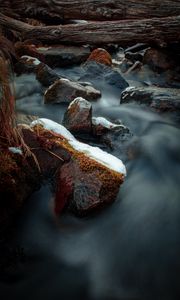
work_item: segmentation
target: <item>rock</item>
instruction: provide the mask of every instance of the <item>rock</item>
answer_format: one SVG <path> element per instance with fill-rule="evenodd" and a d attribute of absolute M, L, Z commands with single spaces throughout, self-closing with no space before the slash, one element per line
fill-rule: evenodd
<path fill-rule="evenodd" d="M 112 62 L 112 60 L 111 56 L 105 49 L 101 48 L 96 48 L 98 49 L 93 50 L 89 57 L 88 57 L 87 61 L 94 61 L 98 63 L 105 64 L 103 65 L 111 66 Z"/>
<path fill-rule="evenodd" d="M 139 72 L 140 71 L 142 67 L 142 63 L 140 61 L 136 61 L 126 72 L 126 74 L 129 74 L 133 72 L 134 73 L 135 72 Z"/>
<path fill-rule="evenodd" d="M 90 53 L 90 49 L 87 47 L 67 46 L 59 45 L 55 45 L 57 46 L 45 47 L 40 47 L 36 48 L 37 53 L 43 57 L 45 64 L 53 68 L 69 66 L 80 64 L 86 61 Z"/>
<path fill-rule="evenodd" d="M 101 92 L 97 90 L 91 86 L 83 86 L 76 82 L 71 81 L 67 79 L 59 79 L 52 85 L 47 89 L 44 95 L 44 102 L 47 103 L 63 103 L 61 102 L 69 103 L 73 100 L 78 97 L 82 97 L 90 101 L 92 100 L 96 100 L 101 96 Z"/>
<path fill-rule="evenodd" d="M 114 201 L 118 192 L 119 187 L 123 180 L 111 171 L 102 168 L 97 164 L 91 160 L 86 157 L 80 157 L 77 159 L 73 159 L 68 163 L 63 166 L 60 171 L 58 178 L 58 187 L 56 195 L 56 203 L 55 210 L 58 215 L 65 206 L 72 212 L 80 216 L 83 216 L 102 208 Z"/>
<path fill-rule="evenodd" d="M 43 86 L 48 87 L 54 83 L 57 80 L 61 78 L 58 74 L 45 64 L 41 63 L 36 69 L 36 78 Z"/>
<path fill-rule="evenodd" d="M 89 61 L 83 66 L 84 74 L 80 79 L 80 80 L 84 80 L 89 81 L 95 84 L 99 84 L 98 80 L 101 79 L 105 81 L 105 83 L 116 87 L 117 88 L 121 90 L 126 89 L 124 88 L 128 87 L 128 83 L 126 81 L 119 72 L 116 71 L 112 68 L 108 66 L 98 63 L 97 63 L 94 61 Z"/>
<path fill-rule="evenodd" d="M 121 160 L 98 148 L 87 145 L 76 140 L 74 137 L 65 127 L 50 120 L 44 119 L 40 119 L 33 122 L 31 126 L 35 134 L 46 139 L 47 144 L 54 142 L 56 146 L 62 149 L 71 155 L 71 159 L 67 161 L 58 169 L 56 180 L 57 189 L 56 187 L 55 211 L 58 215 L 63 209 L 67 208 L 72 212 L 78 215 L 85 215 L 94 210 L 101 208 L 114 201 L 118 192 L 120 186 L 124 180 L 124 176 L 126 175 L 126 170 Z"/>
<path fill-rule="evenodd" d="M 54 135 L 50 132 L 33 131 L 29 126 L 21 125 L 21 128 L 23 136 L 25 142 L 32 150 L 32 152 L 35 156 L 39 165 L 41 172 L 42 179 L 43 178 L 49 178 L 54 175 L 58 168 L 60 168 L 64 162 L 69 161 L 71 156 L 70 156 L 69 152 L 60 147 L 56 143 Z"/>
<path fill-rule="evenodd" d="M 145 104 L 158 111 L 163 112 L 179 112 L 180 110 L 180 96 L 179 89 L 164 88 L 160 88 L 151 86 L 152 87 L 130 87 L 124 90 L 121 94 L 121 101 L 120 99 L 121 104 L 126 103 L 135 102 L 141 104 Z"/>
<path fill-rule="evenodd" d="M 144 56 L 143 60 L 143 64 L 147 64 L 148 66 L 152 68 L 152 70 L 159 73 L 165 71 L 174 67 L 174 63 L 172 58 L 166 53 L 166 51 L 156 49 L 152 48 L 148 48 L 145 53 Z"/>
<path fill-rule="evenodd" d="M 65 113 L 63 121 L 63 125 L 72 132 L 75 133 L 90 133 L 92 129 L 92 123 L 91 125 L 92 115 L 92 104 L 83 98 L 79 97 L 73 100 L 70 104 L 66 112 Z"/>
<path fill-rule="evenodd" d="M 23 56 L 21 56 L 21 57 L 17 63 L 15 65 L 14 69 L 16 73 L 18 76 L 25 73 L 35 73 L 37 68 L 41 63 L 37 58 L 25 55 Z"/>

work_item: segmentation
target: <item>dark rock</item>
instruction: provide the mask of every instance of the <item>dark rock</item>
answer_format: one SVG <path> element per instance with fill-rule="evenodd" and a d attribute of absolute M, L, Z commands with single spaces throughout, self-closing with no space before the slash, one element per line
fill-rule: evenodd
<path fill-rule="evenodd" d="M 120 73 L 114 70 L 110 67 L 99 63 L 97 63 L 94 61 L 88 61 L 83 67 L 84 71 L 84 75 L 79 79 L 82 80 L 86 80 L 92 82 L 97 82 L 98 79 L 102 79 L 105 80 L 106 84 L 112 85 L 119 89 L 123 90 L 124 88 L 128 87 L 128 83 L 126 81 L 121 75 Z"/>
<path fill-rule="evenodd" d="M 91 120 L 92 118 L 92 107 L 91 103 L 84 99 L 80 97 L 78 97 L 73 100 L 70 104 L 66 112 L 65 113 L 63 121 L 63 125 L 72 132 L 75 133 L 90 133 L 92 128 Z"/>
<path fill-rule="evenodd" d="M 54 68 L 75 65 L 85 62 L 88 57 L 90 53 L 90 49 L 87 47 L 68 46 L 58 45 L 59 46 L 45 47 L 40 47 L 35 50 L 39 53 L 39 55 L 43 56 L 44 62 L 49 66 Z"/>
<path fill-rule="evenodd" d="M 144 55 L 143 62 L 143 64 L 147 64 L 148 66 L 152 68 L 153 71 L 158 72 L 162 72 L 173 68 L 175 65 L 173 61 L 172 57 L 169 56 L 167 52 L 162 50 L 152 48 L 148 48 L 150 49 L 147 49 Z"/>
<path fill-rule="evenodd" d="M 61 102 L 69 103 L 73 100 L 78 97 L 82 97 L 88 100 L 97 100 L 101 95 L 100 91 L 97 90 L 91 86 L 83 86 L 76 82 L 71 81 L 67 79 L 61 79 L 59 80 L 58 80 L 52 85 L 47 89 L 44 95 L 44 99 L 45 103 L 63 103 Z"/>
<path fill-rule="evenodd" d="M 121 104 L 126 103 L 135 102 L 141 104 L 145 104 L 158 111 L 163 112 L 176 112 L 180 111 L 180 93 L 178 89 L 163 88 L 159 88 L 151 86 L 152 87 L 130 87 L 123 91 L 121 95 Z"/>
<path fill-rule="evenodd" d="M 38 66 L 41 63 L 37 58 L 25 55 L 23 55 L 15 65 L 14 68 L 14 70 L 18 76 L 25 73 L 35 73 Z"/>
<path fill-rule="evenodd" d="M 58 74 L 45 64 L 41 63 L 36 69 L 36 78 L 43 86 L 48 87 L 52 84 L 57 80 L 61 78 Z"/>

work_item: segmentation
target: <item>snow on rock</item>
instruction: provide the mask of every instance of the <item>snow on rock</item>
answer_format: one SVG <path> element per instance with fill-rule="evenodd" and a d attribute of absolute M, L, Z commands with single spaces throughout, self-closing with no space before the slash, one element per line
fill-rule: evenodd
<path fill-rule="evenodd" d="M 100 125 L 108 129 L 110 129 L 120 127 L 126 127 L 120 124 L 115 124 L 107 120 L 106 118 L 102 117 L 93 117 L 92 120 L 92 124 L 97 126 Z"/>
<path fill-rule="evenodd" d="M 20 57 L 26 59 L 27 62 L 31 62 L 35 65 L 37 66 L 38 65 L 41 63 L 37 58 L 26 55 L 24 55 Z"/>
<path fill-rule="evenodd" d="M 33 127 L 37 125 L 42 125 L 45 129 L 50 130 L 61 135 L 66 139 L 68 140 L 68 142 L 76 151 L 81 152 L 88 156 L 90 158 L 96 161 L 110 169 L 122 174 L 126 175 L 126 168 L 122 161 L 116 157 L 104 151 L 97 147 L 94 147 L 78 141 L 65 127 L 51 120 L 43 118 L 41 118 L 36 120 L 31 123 L 31 127 Z"/>
<path fill-rule="evenodd" d="M 18 147 L 9 147 L 9 149 L 8 147 L 9 151 L 15 154 L 23 155 L 22 154 L 22 150 Z"/>

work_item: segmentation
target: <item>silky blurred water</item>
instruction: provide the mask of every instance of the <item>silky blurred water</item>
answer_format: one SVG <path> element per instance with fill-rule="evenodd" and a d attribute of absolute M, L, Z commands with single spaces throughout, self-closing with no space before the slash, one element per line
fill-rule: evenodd
<path fill-rule="evenodd" d="M 124 125 L 128 126 L 133 134 L 132 138 L 124 144 L 116 138 L 112 153 L 123 160 L 127 168 L 127 177 L 119 192 L 115 203 L 96 215 L 80 219 L 68 214 L 61 215 L 58 219 L 53 214 L 53 197 L 49 186 L 44 186 L 28 200 L 16 225 L 14 238 L 10 247 L 21 246 L 25 256 L 24 261 L 18 263 L 1 279 L 0 286 L 1 299 L 75 299 L 109 300 L 118 299 L 143 299 L 172 300 L 180 298 L 179 277 L 180 273 L 180 131 L 177 124 L 168 116 L 161 116 L 137 105 L 119 105 L 119 96 L 116 88 L 104 87 L 102 99 L 93 104 L 93 113 L 114 120 L 121 119 Z M 17 88 L 17 110 L 22 112 L 52 119 L 60 123 L 67 105 L 44 105 L 41 87 L 35 80 L 33 75 L 22 76 L 15 83 L 25 85 Z M 71 70 L 61 70 L 65 76 L 69 75 L 72 79 L 77 79 L 79 75 L 78 67 Z M 100 87 L 105 86 L 102 80 Z"/>

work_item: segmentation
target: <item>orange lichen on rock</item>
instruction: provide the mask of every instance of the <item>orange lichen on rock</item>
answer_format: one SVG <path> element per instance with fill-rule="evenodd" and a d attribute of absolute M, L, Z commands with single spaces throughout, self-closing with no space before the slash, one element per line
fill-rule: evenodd
<path fill-rule="evenodd" d="M 88 61 L 92 60 L 97 62 L 98 63 L 104 64 L 110 66 L 112 65 L 112 60 L 111 56 L 105 49 L 101 48 L 96 48 L 98 49 L 93 50 L 88 59 L 86 60 Z"/>

